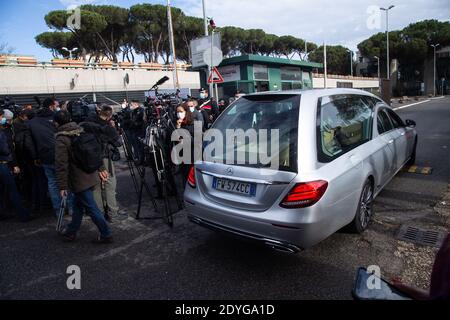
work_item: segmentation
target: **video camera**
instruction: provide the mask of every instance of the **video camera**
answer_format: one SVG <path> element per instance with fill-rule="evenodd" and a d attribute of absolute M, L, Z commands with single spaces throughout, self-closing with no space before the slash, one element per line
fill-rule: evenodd
<path fill-rule="evenodd" d="M 16 117 L 19 115 L 21 108 L 20 106 L 16 104 L 14 100 L 12 100 L 9 96 L 5 96 L 2 101 L 1 99 L 0 102 L 0 109 L 7 109 L 14 113 L 14 117 Z"/>
<path fill-rule="evenodd" d="M 95 115 L 97 111 L 96 110 L 97 106 L 95 103 L 91 103 L 82 98 L 79 99 L 70 101 L 67 108 L 74 122 L 79 123 L 86 121 L 90 116 L 94 114 Z"/>

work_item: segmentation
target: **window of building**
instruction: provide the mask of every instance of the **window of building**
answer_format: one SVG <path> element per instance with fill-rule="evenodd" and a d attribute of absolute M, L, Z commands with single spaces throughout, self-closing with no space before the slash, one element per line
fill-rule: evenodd
<path fill-rule="evenodd" d="M 300 68 L 288 67 L 282 67 L 280 68 L 281 72 L 281 80 L 284 81 L 302 81 L 302 75 L 301 70 Z"/>
<path fill-rule="evenodd" d="M 253 66 L 254 80 L 269 80 L 268 67 L 263 65 L 258 65 L 256 64 L 254 65 Z"/>

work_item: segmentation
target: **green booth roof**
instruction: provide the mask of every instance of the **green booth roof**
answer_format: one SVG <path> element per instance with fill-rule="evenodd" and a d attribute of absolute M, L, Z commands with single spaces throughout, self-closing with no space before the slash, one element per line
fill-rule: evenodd
<path fill-rule="evenodd" d="M 240 56 L 224 59 L 220 65 L 220 66 L 224 66 L 238 64 L 245 62 L 251 62 L 265 64 L 272 64 L 281 65 L 294 66 L 314 68 L 324 68 L 322 63 L 311 62 L 298 60 L 292 60 L 281 58 L 257 55 L 243 55 Z"/>

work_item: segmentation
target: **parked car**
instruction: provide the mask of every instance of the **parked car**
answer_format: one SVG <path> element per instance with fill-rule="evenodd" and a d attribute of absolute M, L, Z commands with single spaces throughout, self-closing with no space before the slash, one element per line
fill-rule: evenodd
<path fill-rule="evenodd" d="M 214 229 L 257 240 L 275 249 L 293 253 L 310 247 L 346 226 L 354 232 L 361 233 L 366 229 L 373 214 L 372 201 L 406 163 L 414 163 L 417 144 L 417 135 L 414 121 L 408 120 L 404 121 L 387 105 L 375 95 L 361 90 L 349 89 L 325 89 L 259 93 L 245 96 L 230 105 L 214 123 L 213 128 L 225 133 L 227 129 L 279 129 L 279 166 L 274 169 L 261 162 L 250 164 L 252 148 L 245 146 L 246 162 L 226 164 L 225 159 L 236 152 L 237 147 L 228 145 L 210 159 L 197 164 L 191 168 L 184 196 L 189 218 L 192 222 Z"/>

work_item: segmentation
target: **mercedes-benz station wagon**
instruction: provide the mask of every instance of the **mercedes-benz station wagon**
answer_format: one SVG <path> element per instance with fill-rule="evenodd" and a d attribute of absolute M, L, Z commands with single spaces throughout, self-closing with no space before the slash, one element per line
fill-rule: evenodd
<path fill-rule="evenodd" d="M 255 129 L 258 136 L 256 143 L 247 137 L 239 144 L 236 140 L 223 142 L 224 147 L 206 160 L 197 163 L 191 168 L 184 196 L 189 219 L 193 222 L 203 226 L 260 241 L 275 249 L 293 253 L 312 246 L 344 227 L 356 233 L 361 233 L 366 229 L 373 214 L 373 200 L 390 180 L 407 164 L 415 163 L 417 137 L 414 121 L 408 120 L 404 121 L 378 97 L 365 91 L 352 89 L 324 89 L 277 92 L 270 92 L 247 95 L 234 102 L 222 113 L 212 127 L 225 135 L 228 130 L 244 130 Z M 276 154 L 267 153 L 270 157 L 277 156 L 277 168 L 252 154 L 260 147 L 263 135 L 265 139 L 263 149 L 270 149 L 275 135 L 279 143 Z M 244 153 L 244 157 L 231 163 L 226 159 L 238 159 L 229 156 L 239 152 Z M 277 135 L 270 134 L 274 128 L 279 130 Z M 261 128 L 270 133 L 259 134 Z"/>

